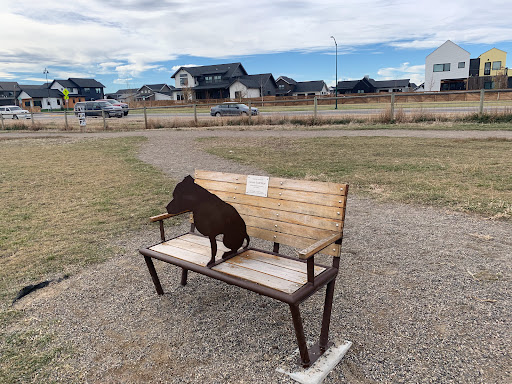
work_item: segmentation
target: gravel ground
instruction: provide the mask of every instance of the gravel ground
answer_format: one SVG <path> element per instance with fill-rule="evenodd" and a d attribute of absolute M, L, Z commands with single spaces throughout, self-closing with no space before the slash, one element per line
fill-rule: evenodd
<path fill-rule="evenodd" d="M 400 204 L 384 204 L 349 194 L 341 267 L 336 287 L 331 328 L 332 340 L 351 340 L 354 344 L 342 361 L 326 379 L 326 383 L 512 383 L 512 352 L 511 302 L 512 252 L 511 225 L 444 210 Z M 70 382 L 73 375 L 89 383 L 293 383 L 291 379 L 275 371 L 277 367 L 294 368 L 290 356 L 297 348 L 288 305 L 191 273 L 187 287 L 179 286 L 180 270 L 163 263 L 156 264 L 166 295 L 156 294 L 142 257 L 136 252 L 140 246 L 159 242 L 158 227 L 149 225 L 137 233 L 130 233 L 114 242 L 120 251 L 117 257 L 24 298 L 16 306 L 25 311 L 33 328 L 53 319 L 59 344 L 72 346 L 75 353 L 54 376 L 55 381 Z M 137 132 L 150 138 L 140 151 L 140 158 L 162 169 L 172 178 L 178 181 L 196 168 L 256 174 L 263 172 L 206 154 L 195 147 L 193 139 L 199 136 L 266 135 L 321 136 L 326 135 L 377 135 L 375 131 L 272 132 L 206 131 L 165 131 Z M 318 336 L 323 295 L 315 295 L 301 306 L 308 340 L 315 342 Z M 384 131 L 386 135 L 432 137 L 511 137 L 511 132 L 493 132 Z M 185 230 L 186 222 L 181 227 L 169 228 L 174 234 Z"/>

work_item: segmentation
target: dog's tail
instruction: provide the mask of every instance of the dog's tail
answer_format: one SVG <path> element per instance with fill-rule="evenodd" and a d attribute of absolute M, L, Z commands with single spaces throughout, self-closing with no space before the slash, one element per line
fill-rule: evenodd
<path fill-rule="evenodd" d="M 247 234 L 246 233 L 245 240 L 247 240 L 247 244 L 245 245 L 244 249 L 247 249 L 249 247 L 250 239 L 249 235 Z"/>

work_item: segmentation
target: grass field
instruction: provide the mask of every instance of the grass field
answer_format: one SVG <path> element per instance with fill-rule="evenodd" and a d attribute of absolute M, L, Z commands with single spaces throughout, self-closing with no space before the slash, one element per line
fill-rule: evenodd
<path fill-rule="evenodd" d="M 352 192 L 387 201 L 424 204 L 480 214 L 487 217 L 508 219 L 512 218 L 512 140 L 461 140 L 373 137 L 355 137 L 300 139 L 281 138 L 263 139 L 246 138 L 227 141 L 219 138 L 209 138 L 201 140 L 201 145 L 211 153 L 263 169 L 271 174 L 279 176 L 349 183 Z"/>
<path fill-rule="evenodd" d="M 37 333 L 25 331 L 21 325 L 25 321 L 23 313 L 9 306 L 18 291 L 24 286 L 45 280 L 75 273 L 88 264 L 101 262 L 114 255 L 115 248 L 110 245 L 113 238 L 140 229 L 147 224 L 149 216 L 161 212 L 152 210 L 166 205 L 173 189 L 171 182 L 162 173 L 136 159 L 137 148 L 143 138 L 128 138 L 124 139 L 96 140 L 43 139 L 29 140 L 0 140 L 0 158 L 2 165 L 0 172 L 0 260 L 0 383 L 31 382 L 35 374 L 42 375 L 35 382 L 45 382 L 44 373 L 49 362 L 69 352 L 52 347 L 51 322 Z"/>

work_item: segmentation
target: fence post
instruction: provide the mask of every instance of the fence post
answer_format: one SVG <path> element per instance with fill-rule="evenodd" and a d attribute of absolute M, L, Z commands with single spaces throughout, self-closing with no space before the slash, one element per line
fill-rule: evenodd
<path fill-rule="evenodd" d="M 314 98 L 314 118 L 315 122 L 317 118 L 317 108 L 318 104 L 317 97 L 316 95 Z"/>
<path fill-rule="evenodd" d="M 481 89 L 480 94 L 480 98 L 479 113 L 480 117 L 483 113 L 484 103 L 485 93 L 485 89 Z"/>
<path fill-rule="evenodd" d="M 391 120 L 394 120 L 395 114 L 395 94 L 393 93 L 391 93 L 391 100 L 390 113 L 391 117 L 390 115 Z"/>
<path fill-rule="evenodd" d="M 34 128 L 35 123 L 34 121 L 33 110 L 32 107 L 30 111 L 31 115 L 31 120 L 32 128 Z"/>
<path fill-rule="evenodd" d="M 146 106 L 144 104 L 144 115 L 145 125 L 145 129 L 148 129 L 147 116 Z"/>
<path fill-rule="evenodd" d="M 4 121 L 3 114 L 0 113 L 0 118 L 1 122 L 2 130 L 5 130 Z"/>
<path fill-rule="evenodd" d="M 105 112 L 106 111 L 102 110 L 103 124 L 104 129 L 106 132 L 107 128 L 106 123 Z"/>
<path fill-rule="evenodd" d="M 249 119 L 249 125 L 251 125 L 252 113 L 251 100 L 249 99 L 248 105 L 249 109 L 248 113 Z"/>
<path fill-rule="evenodd" d="M 67 110 L 65 107 L 64 111 L 65 119 L 65 129 L 68 130 L 68 123 L 67 114 Z"/>
<path fill-rule="evenodd" d="M 196 127 L 198 122 L 197 115 L 197 104 L 194 104 L 194 120 Z"/>

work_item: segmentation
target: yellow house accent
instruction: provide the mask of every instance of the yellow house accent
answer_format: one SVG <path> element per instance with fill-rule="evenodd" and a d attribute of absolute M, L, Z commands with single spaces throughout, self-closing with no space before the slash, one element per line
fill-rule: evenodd
<path fill-rule="evenodd" d="M 480 60 L 479 76 L 494 76 L 502 74 L 506 74 L 506 60 L 507 52 L 501 50 L 496 48 L 492 48 L 479 56 Z"/>

